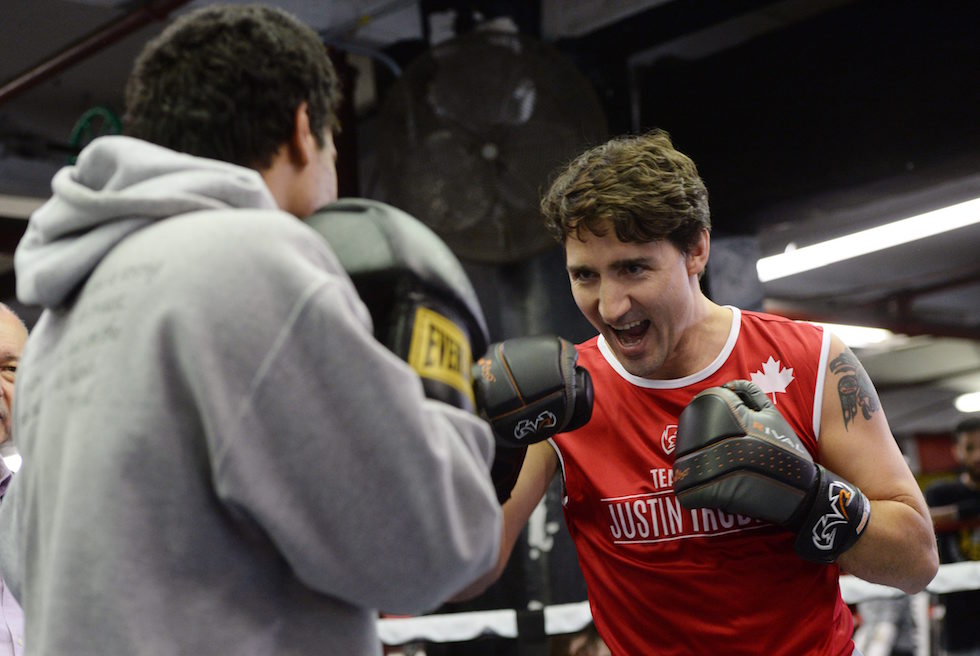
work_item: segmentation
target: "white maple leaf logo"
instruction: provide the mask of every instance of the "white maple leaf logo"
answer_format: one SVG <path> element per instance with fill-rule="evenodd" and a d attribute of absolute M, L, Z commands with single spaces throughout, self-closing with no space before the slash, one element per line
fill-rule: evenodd
<path fill-rule="evenodd" d="M 787 385 L 794 380 L 793 372 L 793 368 L 782 368 L 781 362 L 775 360 L 771 355 L 765 364 L 764 362 L 762 371 L 758 371 L 751 373 L 751 381 L 757 385 L 766 393 L 771 394 L 774 405 L 776 402 L 776 392 L 785 393 Z"/>

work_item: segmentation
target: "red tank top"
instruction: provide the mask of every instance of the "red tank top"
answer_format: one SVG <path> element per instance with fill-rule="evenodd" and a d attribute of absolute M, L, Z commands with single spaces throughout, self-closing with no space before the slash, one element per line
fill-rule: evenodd
<path fill-rule="evenodd" d="M 625 371 L 600 336 L 579 345 L 579 363 L 589 370 L 595 386 L 593 417 L 584 428 L 552 439 L 559 457 L 565 484 L 564 514 L 583 571 L 595 625 L 615 656 L 718 654 L 845 656 L 853 651 L 851 614 L 839 595 L 839 567 L 806 562 L 793 552 L 793 534 L 781 528 L 750 518 L 709 509 L 684 510 L 673 495 L 672 466 L 677 417 L 699 391 L 738 378 L 752 380 L 766 391 L 812 454 L 816 454 L 829 336 L 818 326 L 733 308 L 733 325 L 725 348 L 705 370 L 680 380 L 653 380 L 636 377 Z"/>

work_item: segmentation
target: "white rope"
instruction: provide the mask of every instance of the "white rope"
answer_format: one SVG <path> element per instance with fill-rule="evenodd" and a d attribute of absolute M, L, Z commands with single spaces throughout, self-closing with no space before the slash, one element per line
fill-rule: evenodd
<path fill-rule="evenodd" d="M 929 592 L 939 594 L 958 591 L 980 589 L 980 561 L 967 561 L 963 562 L 941 565 L 937 574 L 925 589 Z M 867 582 L 852 576 L 842 576 L 840 580 L 841 595 L 846 603 L 856 603 L 871 599 L 900 597 L 906 594 L 901 590 L 887 586 Z"/>
<path fill-rule="evenodd" d="M 487 635 L 514 639 L 517 635 L 517 618 L 516 611 L 512 609 L 454 613 L 404 618 L 386 618 L 379 620 L 378 629 L 382 642 L 389 645 L 398 645 L 416 641 L 437 642 L 452 642 L 472 640 Z"/>
<path fill-rule="evenodd" d="M 512 609 L 466 612 L 403 618 L 384 618 L 378 621 L 378 631 L 383 644 L 400 645 L 412 642 L 460 642 L 488 636 L 507 638 L 517 638 L 517 612 Z M 593 621 L 587 601 L 543 607 L 545 635 L 556 635 L 579 632 Z M 980 560 L 942 565 L 933 581 L 925 588 L 929 592 L 939 594 L 965 590 L 980 589 Z M 899 597 L 907 593 L 895 588 L 867 582 L 852 576 L 845 575 L 840 578 L 841 595 L 845 603 L 852 604 L 872 599 Z"/>

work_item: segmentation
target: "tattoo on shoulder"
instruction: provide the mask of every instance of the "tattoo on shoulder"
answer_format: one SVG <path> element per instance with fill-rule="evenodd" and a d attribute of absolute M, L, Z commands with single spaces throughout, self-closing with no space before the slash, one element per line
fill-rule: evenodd
<path fill-rule="evenodd" d="M 845 428 L 856 418 L 859 411 L 866 420 L 870 419 L 874 413 L 880 409 L 880 403 L 871 381 L 866 372 L 852 352 L 845 350 L 829 364 L 830 371 L 839 377 L 837 385 L 841 403 Z"/>

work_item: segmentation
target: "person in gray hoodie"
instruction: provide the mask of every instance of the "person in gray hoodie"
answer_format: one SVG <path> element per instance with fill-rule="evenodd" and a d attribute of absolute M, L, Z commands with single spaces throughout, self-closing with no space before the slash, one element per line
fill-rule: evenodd
<path fill-rule="evenodd" d="M 372 317 L 325 240 L 299 219 L 335 198 L 337 78 L 317 34 L 283 11 L 257 6 L 210 6 L 180 17 L 141 52 L 126 88 L 125 135 L 98 137 L 52 179 L 53 197 L 33 215 L 14 257 L 19 301 L 44 308 L 24 351 L 14 412 L 14 439 L 24 461 L 0 508 L 0 570 L 26 611 L 26 650 L 33 656 L 381 654 L 375 623 L 379 612 L 418 613 L 437 606 L 497 562 L 502 518 L 489 473 L 494 447 L 490 426 L 471 413 L 426 397 L 417 373 L 372 337 Z"/>

